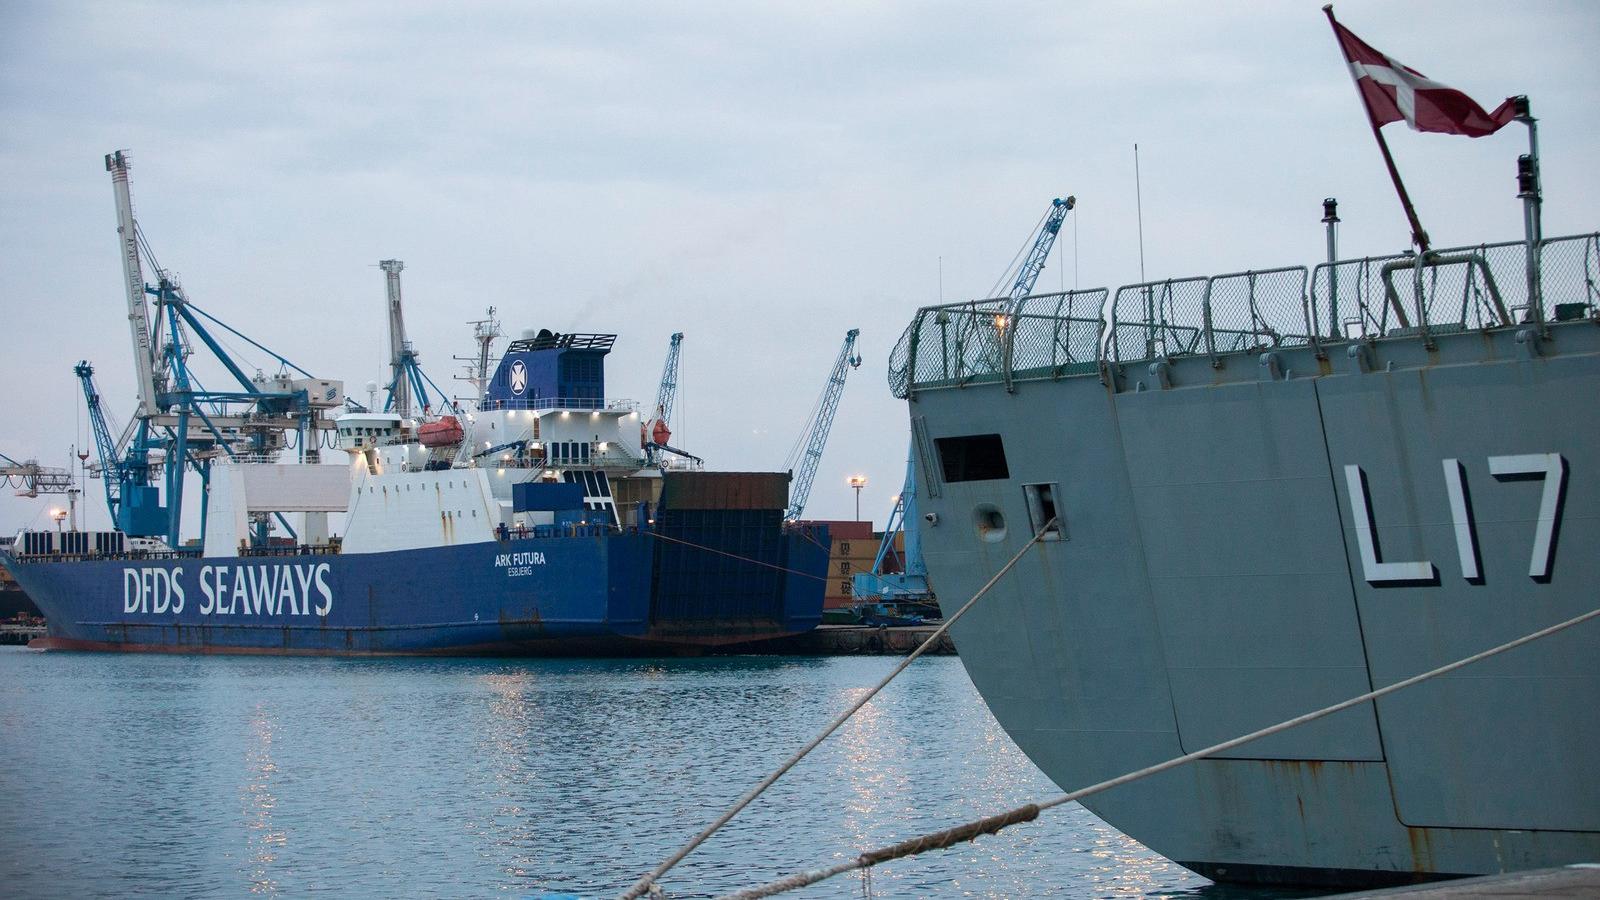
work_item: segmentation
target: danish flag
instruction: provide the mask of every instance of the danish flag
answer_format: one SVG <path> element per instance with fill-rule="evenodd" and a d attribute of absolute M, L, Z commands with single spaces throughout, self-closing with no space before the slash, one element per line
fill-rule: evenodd
<path fill-rule="evenodd" d="M 1375 127 L 1404 119 L 1413 130 L 1480 137 L 1490 135 L 1515 119 L 1514 100 L 1508 99 L 1492 112 L 1487 112 L 1464 93 L 1432 80 L 1373 48 L 1336 21 L 1332 21 L 1330 12 L 1329 17 L 1356 84 Z"/>

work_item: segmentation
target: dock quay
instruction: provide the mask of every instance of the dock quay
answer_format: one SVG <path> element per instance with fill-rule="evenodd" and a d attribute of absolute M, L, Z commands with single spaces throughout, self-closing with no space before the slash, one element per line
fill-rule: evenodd
<path fill-rule="evenodd" d="M 1437 898 L 1495 898 L 1499 900 L 1520 900 L 1524 898 L 1589 898 L 1600 896 L 1600 864 L 1591 863 L 1453 880 L 1372 891 L 1336 895 L 1332 900 L 1363 900 L 1367 898 L 1403 897 L 1409 900 L 1433 900 Z"/>
<path fill-rule="evenodd" d="M 45 636 L 47 631 L 45 625 L 27 625 L 8 623 L 0 626 L 0 645 L 10 645 L 25 646 L 33 638 Z"/>
<path fill-rule="evenodd" d="M 938 624 L 880 627 L 857 625 L 822 625 L 806 633 L 750 644 L 730 645 L 715 651 L 715 655 L 789 655 L 812 656 L 845 655 L 876 655 L 903 656 L 912 652 L 938 630 Z M 956 647 L 947 632 L 928 653 L 932 655 L 956 655 Z"/>

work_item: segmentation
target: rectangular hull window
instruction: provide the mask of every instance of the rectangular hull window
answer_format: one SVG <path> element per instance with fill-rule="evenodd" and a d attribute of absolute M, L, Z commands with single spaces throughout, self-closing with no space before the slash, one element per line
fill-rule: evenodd
<path fill-rule="evenodd" d="M 1056 498 L 1059 494 L 1059 487 L 1056 483 L 1023 484 L 1027 507 L 1033 534 L 1040 536 L 1041 541 L 1057 541 L 1065 539 L 1065 529 L 1062 512 L 1057 505 Z"/>
<path fill-rule="evenodd" d="M 1008 479 L 1009 475 L 1002 439 L 998 434 L 976 435 L 940 438 L 935 441 L 940 459 L 944 482 L 950 483 L 968 481 Z"/>

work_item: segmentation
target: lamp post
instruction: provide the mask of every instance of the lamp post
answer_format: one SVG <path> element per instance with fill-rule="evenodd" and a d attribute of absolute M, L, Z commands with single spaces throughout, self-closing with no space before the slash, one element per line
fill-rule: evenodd
<path fill-rule="evenodd" d="M 855 520 L 860 522 L 860 496 L 862 489 L 868 484 L 868 479 L 863 475 L 856 475 L 848 478 L 847 483 L 855 490 L 856 500 Z"/>
<path fill-rule="evenodd" d="M 57 525 L 58 531 L 58 535 L 62 533 L 63 529 L 63 523 L 67 516 L 67 511 L 60 508 L 52 508 L 49 513 Z"/>

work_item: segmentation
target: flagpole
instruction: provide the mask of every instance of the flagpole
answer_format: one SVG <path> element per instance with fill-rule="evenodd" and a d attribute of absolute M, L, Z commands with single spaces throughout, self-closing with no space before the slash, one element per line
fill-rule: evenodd
<path fill-rule="evenodd" d="M 1516 119 L 1527 126 L 1529 138 L 1529 153 L 1518 159 L 1519 196 L 1524 200 L 1528 316 L 1542 327 L 1544 319 L 1541 277 L 1542 232 L 1541 210 L 1542 202 L 1542 186 L 1540 177 L 1536 119 L 1531 115 L 1531 104 L 1524 94 L 1511 99 L 1515 105 Z"/>
<path fill-rule="evenodd" d="M 1427 253 L 1427 232 L 1422 230 L 1422 224 L 1416 216 L 1416 207 L 1411 206 L 1411 194 L 1406 194 L 1405 185 L 1400 179 L 1400 171 L 1395 166 L 1394 156 L 1389 151 L 1389 144 L 1384 139 L 1384 133 L 1378 130 L 1378 123 L 1373 118 L 1373 110 L 1366 111 L 1366 122 L 1373 127 L 1373 137 L 1378 143 L 1378 150 L 1384 152 L 1384 165 L 1389 168 L 1389 179 L 1395 183 L 1395 194 L 1400 195 L 1400 205 L 1405 208 L 1405 217 L 1411 224 L 1411 241 L 1418 249 L 1419 253 Z M 1328 24 L 1334 27 L 1333 2 L 1322 8 L 1323 13 L 1328 14 Z M 1339 29 L 1333 29 L 1334 41 L 1339 39 Z M 1366 96 L 1362 93 L 1362 106 L 1366 107 Z M 1354 87 L 1359 95 L 1363 87 L 1358 85 Z"/>

